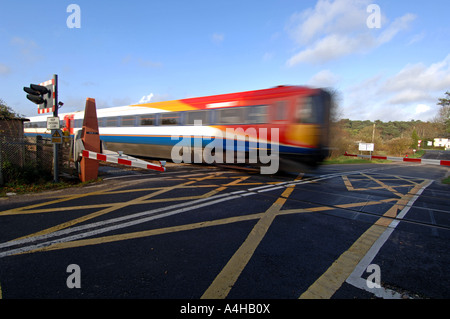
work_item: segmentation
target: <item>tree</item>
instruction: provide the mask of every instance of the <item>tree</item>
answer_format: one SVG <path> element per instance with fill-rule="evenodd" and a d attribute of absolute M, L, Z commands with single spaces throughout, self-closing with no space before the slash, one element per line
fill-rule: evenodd
<path fill-rule="evenodd" d="M 16 118 L 21 116 L 17 114 L 1 99 L 0 100 L 0 119 L 11 119 Z"/>
<path fill-rule="evenodd" d="M 446 94 L 447 98 L 441 98 L 439 99 L 439 103 L 436 104 L 444 106 L 449 106 L 450 104 L 450 92 L 448 91 L 444 94 Z"/>
<path fill-rule="evenodd" d="M 415 128 L 414 128 L 411 136 L 412 140 L 411 148 L 415 149 L 416 148 L 418 147 L 418 143 L 419 137 Z"/>
<path fill-rule="evenodd" d="M 441 106 L 440 111 L 439 109 L 438 114 L 434 121 L 440 126 L 441 130 L 446 131 L 444 132 L 450 133 L 450 92 L 448 91 L 445 93 L 446 97 L 442 98 L 440 98 L 438 103 L 436 104 Z"/>
<path fill-rule="evenodd" d="M 406 138 L 408 137 L 403 138 L 399 137 L 401 138 L 395 138 L 388 141 L 387 145 L 389 149 L 389 153 L 396 156 L 404 156 L 408 149 L 411 144 L 411 138 Z"/>

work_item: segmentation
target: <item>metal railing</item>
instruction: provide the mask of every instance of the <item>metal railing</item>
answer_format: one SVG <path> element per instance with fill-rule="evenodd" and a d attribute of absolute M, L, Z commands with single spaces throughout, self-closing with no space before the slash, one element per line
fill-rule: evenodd
<path fill-rule="evenodd" d="M 0 186 L 10 182 L 18 181 L 23 182 L 35 182 L 35 180 L 43 180 L 52 175 L 53 159 L 53 146 L 50 140 L 39 137 L 29 137 L 17 138 L 0 136 Z M 66 171 L 72 167 L 69 156 L 70 142 L 62 145 L 60 153 L 59 164 L 60 171 Z"/>

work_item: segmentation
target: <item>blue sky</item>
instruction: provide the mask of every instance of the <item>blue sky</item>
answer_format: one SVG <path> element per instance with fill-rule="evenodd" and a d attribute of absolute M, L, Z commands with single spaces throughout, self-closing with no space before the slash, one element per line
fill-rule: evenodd
<path fill-rule="evenodd" d="M 316 0 L 312 1 L 290 0 L 261 0 L 119 1 L 73 0 L 9 1 L 1 0 L 0 5 L 0 97 L 17 112 L 27 116 L 37 116 L 36 106 L 27 100 L 23 87 L 50 79 L 54 73 L 59 75 L 59 98 L 64 104 L 60 112 L 83 110 L 86 97 L 95 97 L 98 107 L 118 106 L 148 101 L 160 101 L 267 88 L 283 84 L 333 88 L 338 92 L 341 117 L 354 119 L 407 120 L 413 119 L 430 120 L 438 110 L 437 99 L 450 89 L 450 25 L 448 21 L 448 0 L 413 1 L 357 0 Z M 374 11 L 366 12 L 369 4 L 376 4 L 380 10 L 380 28 L 368 28 L 367 20 Z M 67 21 L 75 11 L 66 12 L 72 2 L 80 7 L 80 28 L 68 28 Z"/>

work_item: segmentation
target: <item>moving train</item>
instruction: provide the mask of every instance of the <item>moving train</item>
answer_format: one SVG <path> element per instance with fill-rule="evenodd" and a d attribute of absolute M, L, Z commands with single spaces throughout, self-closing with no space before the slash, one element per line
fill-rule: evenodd
<path fill-rule="evenodd" d="M 297 163 L 315 166 L 328 156 L 328 150 L 330 120 L 331 96 L 325 89 L 297 86 L 278 86 L 274 88 L 202 97 L 97 109 L 100 139 L 104 148 L 114 151 L 122 151 L 128 155 L 188 162 L 197 162 L 196 155 L 204 158 L 199 161 L 209 161 L 243 163 L 242 158 L 246 163 L 265 162 L 270 153 L 279 156 L 281 165 Z M 63 131 L 74 137 L 82 127 L 84 111 L 59 114 Z M 29 122 L 25 122 L 25 135 L 50 137 L 50 132 L 45 128 L 48 115 L 31 117 Z M 235 151 L 235 155 L 228 157 L 230 150 Z"/>

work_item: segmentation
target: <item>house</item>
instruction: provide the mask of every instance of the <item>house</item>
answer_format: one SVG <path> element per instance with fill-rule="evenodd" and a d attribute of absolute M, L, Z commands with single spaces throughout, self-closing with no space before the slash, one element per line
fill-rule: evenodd
<path fill-rule="evenodd" d="M 434 141 L 434 146 L 437 147 L 443 147 L 447 150 L 450 150 L 450 138 L 435 138 Z"/>
<path fill-rule="evenodd" d="M 23 118 L 8 118 L 0 117 L 0 138 L 6 139 L 9 138 L 15 138 L 22 139 L 24 136 L 24 127 L 23 122 L 28 121 L 30 120 Z"/>

